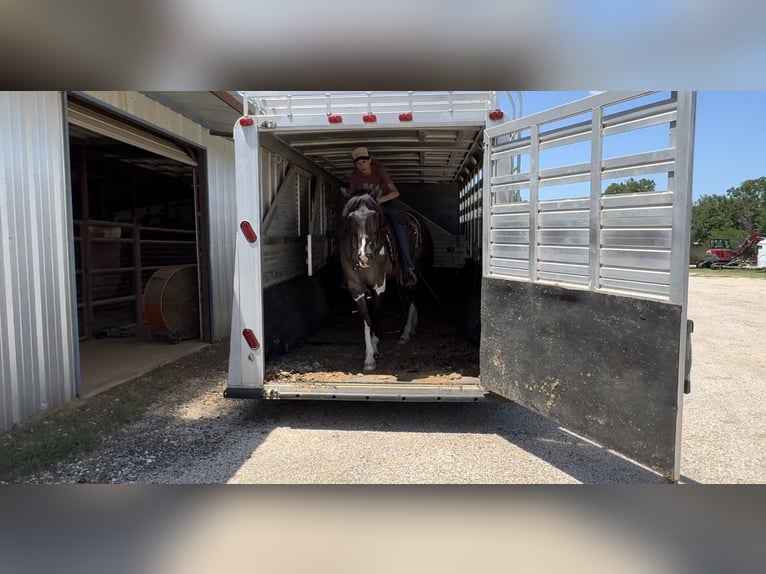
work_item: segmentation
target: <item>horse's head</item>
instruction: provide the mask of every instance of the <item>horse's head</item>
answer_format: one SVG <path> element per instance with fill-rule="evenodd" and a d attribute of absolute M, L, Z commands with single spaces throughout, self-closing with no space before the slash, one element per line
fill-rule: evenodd
<path fill-rule="evenodd" d="M 368 195 L 354 196 L 349 200 L 344 209 L 343 216 L 349 226 L 349 233 L 352 247 L 350 255 L 356 259 L 356 265 L 361 268 L 366 268 L 370 267 L 375 256 L 383 253 L 383 235 L 382 230 L 385 223 L 384 215 L 377 201 Z"/>

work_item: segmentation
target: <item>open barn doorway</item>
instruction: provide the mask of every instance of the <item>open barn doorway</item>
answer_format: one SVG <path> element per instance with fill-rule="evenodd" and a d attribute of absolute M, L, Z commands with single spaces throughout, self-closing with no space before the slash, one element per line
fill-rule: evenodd
<path fill-rule="evenodd" d="M 80 396 L 87 397 L 197 350 L 210 340 L 210 309 L 207 295 L 206 232 L 204 173 L 205 151 L 165 134 L 157 133 L 135 121 L 89 101 L 69 96 L 67 105 L 75 267 L 81 372 Z"/>

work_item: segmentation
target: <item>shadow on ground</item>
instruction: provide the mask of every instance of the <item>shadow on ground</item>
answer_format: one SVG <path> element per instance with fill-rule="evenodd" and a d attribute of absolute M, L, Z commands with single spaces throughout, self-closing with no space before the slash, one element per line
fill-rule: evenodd
<path fill-rule="evenodd" d="M 243 421 L 244 426 L 256 426 L 264 437 L 279 426 L 307 430 L 365 431 L 419 433 L 494 434 L 565 473 L 579 482 L 593 484 L 622 483 L 665 483 L 664 479 L 655 473 L 601 447 L 567 432 L 551 421 L 517 404 L 508 402 L 459 403 L 428 403 L 308 402 L 286 402 L 254 401 Z M 239 468 L 236 462 L 229 469 L 232 475 Z M 514 465 L 514 460 L 508 460 L 507 465 Z"/>

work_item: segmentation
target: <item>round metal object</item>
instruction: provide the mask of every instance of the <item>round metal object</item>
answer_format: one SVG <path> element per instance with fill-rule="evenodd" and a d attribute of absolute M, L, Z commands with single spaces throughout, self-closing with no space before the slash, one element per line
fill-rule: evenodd
<path fill-rule="evenodd" d="M 164 334 L 172 344 L 182 340 L 199 337 L 199 296 L 196 265 L 163 267 L 154 273 L 145 286 L 143 301 L 144 315 L 149 328 L 154 332 Z"/>

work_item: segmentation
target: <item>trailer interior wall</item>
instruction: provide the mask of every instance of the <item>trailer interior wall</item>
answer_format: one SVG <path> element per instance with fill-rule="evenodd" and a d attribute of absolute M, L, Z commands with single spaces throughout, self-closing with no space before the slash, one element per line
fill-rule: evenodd
<path fill-rule="evenodd" d="M 227 138 L 211 135 L 209 130 L 200 124 L 139 92 L 119 91 L 92 91 L 83 93 L 96 100 L 139 119 L 160 129 L 195 143 L 205 150 L 207 164 L 204 173 L 206 178 L 208 201 L 206 206 L 209 219 L 208 237 L 211 317 L 212 323 L 212 337 L 214 341 L 228 336 L 231 322 L 232 289 L 232 278 L 234 270 L 235 204 L 234 189 L 234 153 L 232 141 Z"/>
<path fill-rule="evenodd" d="M 264 301 L 265 347 L 268 352 L 285 351 L 300 343 L 314 330 L 327 311 L 327 305 L 319 279 L 313 276 L 326 262 L 330 251 L 334 208 L 340 196 L 339 182 L 314 164 L 267 135 L 260 140 L 259 162 L 262 223 L 261 229 L 262 247 L 262 285 Z M 309 258 L 309 236 L 313 239 Z"/>
<path fill-rule="evenodd" d="M 483 221 L 482 192 L 484 183 L 482 169 L 477 169 L 468 180 L 461 187 L 459 193 L 459 230 L 465 240 L 466 248 L 466 260 L 479 261 L 481 256 Z"/>
<path fill-rule="evenodd" d="M 69 225 L 71 218 L 67 177 L 67 151 L 65 143 L 62 94 L 58 92 L 0 92 L 0 245 L 0 393 L 0 430 L 5 430 L 31 416 L 72 399 L 75 395 L 77 366 L 76 337 L 73 314 L 74 280 L 71 274 L 73 253 Z"/>
<path fill-rule="evenodd" d="M 347 292 L 342 289 L 335 228 L 340 224 L 340 214 L 346 200 L 342 189 L 348 183 L 327 173 L 322 167 L 321 150 L 314 149 L 312 156 L 301 155 L 300 150 L 286 145 L 269 133 L 261 133 L 259 158 L 262 255 L 262 285 L 264 292 L 264 333 L 267 356 L 287 351 L 300 344 L 315 331 L 334 305 L 350 303 Z M 456 181 L 446 180 L 437 182 L 399 184 L 401 208 L 414 211 L 424 220 L 434 244 L 433 270 L 464 271 L 469 254 L 460 213 L 461 187 Z M 435 287 L 438 296 L 454 302 L 452 290 L 459 284 L 469 289 L 468 298 L 457 297 L 478 321 L 480 294 L 469 281 L 467 285 L 455 280 L 453 274 L 448 281 L 437 280 Z M 328 146 L 336 147 L 343 136 L 323 134 Z M 470 193 L 479 194 L 481 180 L 471 176 Z M 448 309 L 445 315 L 460 316 L 466 310 Z M 468 339 L 478 342 L 475 325 Z M 478 233 L 474 239 L 480 246 L 482 237 Z M 310 267 L 307 249 L 313 249 Z M 472 271 L 478 276 L 480 268 L 476 265 Z M 481 150 L 477 154 L 481 166 Z"/>

